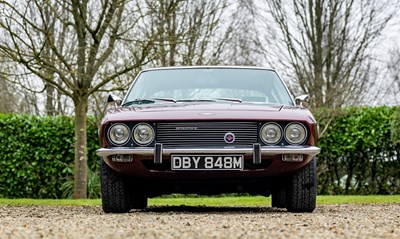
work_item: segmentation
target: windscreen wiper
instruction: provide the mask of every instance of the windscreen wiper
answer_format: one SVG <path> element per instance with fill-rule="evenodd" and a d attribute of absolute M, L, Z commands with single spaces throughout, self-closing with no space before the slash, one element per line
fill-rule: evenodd
<path fill-rule="evenodd" d="M 177 101 L 175 99 L 169 98 L 145 98 L 141 99 L 137 99 L 130 101 L 126 102 L 121 106 L 127 106 L 135 104 L 141 105 L 139 104 L 151 104 L 156 102 L 157 101 L 164 101 L 176 103 Z"/>
<path fill-rule="evenodd" d="M 177 102 L 215 102 L 219 100 L 220 101 L 228 101 L 241 103 L 242 101 L 241 99 L 229 98 L 214 98 L 210 99 L 187 99 L 177 100 Z"/>
<path fill-rule="evenodd" d="M 180 99 L 182 100 L 177 100 L 177 102 L 215 102 L 215 100 L 211 99 Z"/>
<path fill-rule="evenodd" d="M 228 101 L 242 103 L 242 100 L 241 99 L 231 98 L 217 98 L 214 100 Z"/>

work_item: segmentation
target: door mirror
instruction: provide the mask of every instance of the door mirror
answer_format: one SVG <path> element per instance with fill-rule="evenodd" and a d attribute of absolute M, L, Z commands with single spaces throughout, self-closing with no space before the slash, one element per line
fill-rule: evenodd
<path fill-rule="evenodd" d="M 309 108 L 310 104 L 310 99 L 308 95 L 303 95 L 296 97 L 295 100 L 296 105 L 301 107 L 308 108 Z"/>
<path fill-rule="evenodd" d="M 115 95 L 111 94 L 108 96 L 107 103 L 110 104 L 114 104 L 115 108 L 117 108 L 120 104 L 121 106 L 122 101 L 123 100 L 119 97 Z"/>

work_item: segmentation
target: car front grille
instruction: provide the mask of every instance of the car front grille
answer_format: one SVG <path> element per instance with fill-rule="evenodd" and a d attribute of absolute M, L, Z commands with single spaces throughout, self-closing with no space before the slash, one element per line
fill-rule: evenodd
<path fill-rule="evenodd" d="M 258 142 L 258 130 L 257 122 L 172 122 L 168 123 L 157 123 L 157 142 L 161 143 L 165 146 L 177 147 L 180 146 L 222 146 L 237 145 L 244 146 L 251 145 Z M 224 137 L 229 132 L 235 134 L 235 140 L 232 144 L 226 143 Z"/>

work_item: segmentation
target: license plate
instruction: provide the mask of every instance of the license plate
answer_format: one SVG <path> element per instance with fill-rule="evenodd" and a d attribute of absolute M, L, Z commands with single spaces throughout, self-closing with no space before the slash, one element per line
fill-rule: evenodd
<path fill-rule="evenodd" d="M 172 170 L 243 170 L 244 160 L 243 155 L 171 155 L 171 164 Z"/>

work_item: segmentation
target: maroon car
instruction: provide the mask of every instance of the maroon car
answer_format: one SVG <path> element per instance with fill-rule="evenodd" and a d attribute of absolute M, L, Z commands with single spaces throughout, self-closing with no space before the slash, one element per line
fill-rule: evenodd
<path fill-rule="evenodd" d="M 176 67 L 149 69 L 141 72 L 134 81 L 127 94 L 123 100 L 111 95 L 108 101 L 113 104 L 104 118 L 99 133 L 102 148 L 96 151 L 101 158 L 101 189 L 103 211 L 116 213 L 127 212 L 131 209 L 142 209 L 146 207 L 148 198 L 173 193 L 212 195 L 224 193 L 246 193 L 254 195 L 272 195 L 272 207 L 285 208 L 291 212 L 312 212 L 316 206 L 316 155 L 321 151 L 317 146 L 317 124 L 312 114 L 304 105 L 306 97 L 293 98 L 275 70 L 255 67 Z"/>

